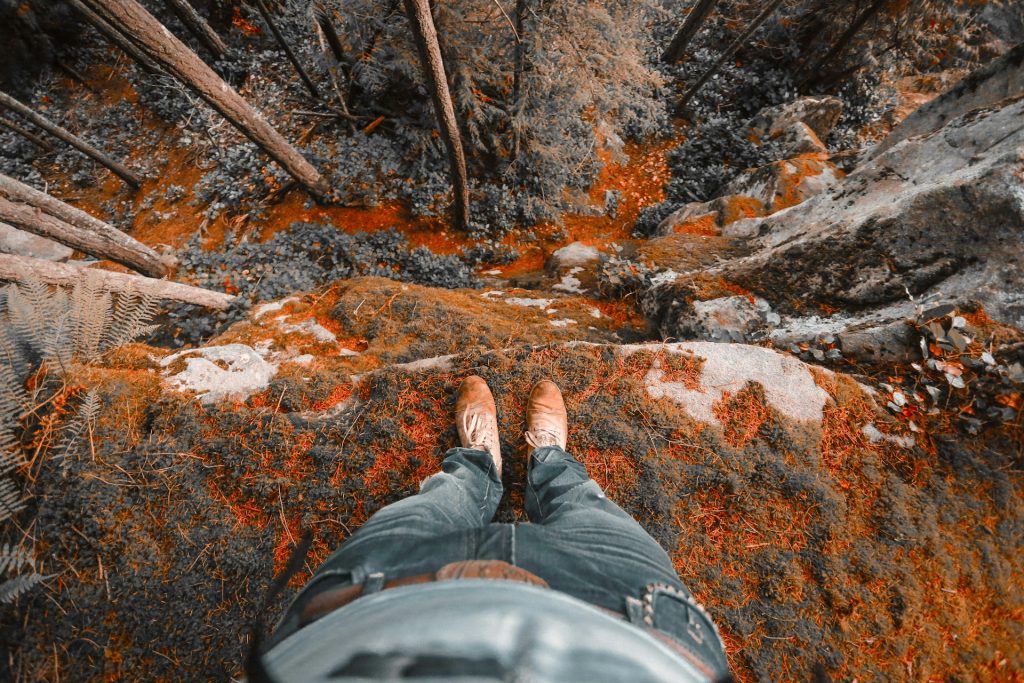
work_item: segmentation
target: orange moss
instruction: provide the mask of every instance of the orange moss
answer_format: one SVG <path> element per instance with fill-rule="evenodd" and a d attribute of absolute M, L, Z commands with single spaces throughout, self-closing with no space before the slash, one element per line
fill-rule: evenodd
<path fill-rule="evenodd" d="M 673 228 L 673 232 L 679 234 L 688 234 L 700 236 L 719 236 L 720 232 L 717 221 L 717 216 L 714 212 L 695 218 Z"/>
<path fill-rule="evenodd" d="M 616 499 L 628 492 L 635 490 L 639 480 L 639 468 L 634 458 L 627 454 L 621 449 L 605 449 L 590 447 L 573 454 L 585 466 L 589 475 L 604 491 L 611 499 Z"/>
<path fill-rule="evenodd" d="M 687 353 L 676 353 L 661 351 L 659 355 L 660 363 L 663 373 L 661 381 L 666 382 L 682 382 L 687 389 L 696 391 L 700 389 L 700 380 L 704 363 L 704 359 L 693 354 Z"/>
<path fill-rule="evenodd" d="M 766 215 L 766 208 L 764 204 L 760 199 L 739 195 L 733 195 L 722 198 L 721 203 L 721 225 L 727 225 L 742 219 L 759 217 Z"/>
<path fill-rule="evenodd" d="M 720 276 L 711 276 L 700 272 L 689 281 L 690 288 L 693 292 L 693 300 L 704 301 L 727 296 L 744 296 L 753 304 L 755 300 L 755 296 L 750 290 L 736 283 L 731 282 Z"/>
<path fill-rule="evenodd" d="M 316 402 L 312 406 L 312 410 L 317 411 L 325 410 L 333 407 L 349 399 L 353 392 L 353 388 L 351 384 L 341 384 L 333 389 L 329 396 Z"/>
<path fill-rule="evenodd" d="M 771 415 L 765 402 L 763 387 L 749 382 L 735 397 L 724 391 L 720 400 L 713 405 L 713 412 L 722 425 L 724 437 L 727 443 L 736 448 L 743 448 L 756 437 L 760 429 Z"/>
<path fill-rule="evenodd" d="M 824 153 L 808 153 L 779 163 L 779 176 L 776 186 L 776 191 L 771 203 L 771 211 L 773 212 L 794 206 L 806 200 L 807 196 L 801 187 L 803 181 L 810 177 L 818 176 L 825 172 L 831 170 L 839 179 L 845 175 L 842 171 L 832 166 L 828 160 L 828 155 Z"/>

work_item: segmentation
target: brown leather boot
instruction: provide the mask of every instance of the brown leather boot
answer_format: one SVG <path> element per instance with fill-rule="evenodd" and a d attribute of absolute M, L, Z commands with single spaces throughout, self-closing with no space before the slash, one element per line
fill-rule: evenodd
<path fill-rule="evenodd" d="M 543 380 L 534 385 L 529 398 L 527 408 L 527 430 L 525 434 L 526 441 L 534 448 L 556 445 L 566 449 L 568 428 L 567 413 L 561 393 L 557 386 L 549 380 Z"/>
<path fill-rule="evenodd" d="M 471 448 L 486 451 L 490 453 L 500 475 L 502 465 L 499 441 L 499 433 L 496 412 L 496 406 L 491 392 L 485 381 L 480 376 L 469 376 L 464 379 L 459 387 L 455 410 L 455 420 L 461 444 L 464 448 Z"/>

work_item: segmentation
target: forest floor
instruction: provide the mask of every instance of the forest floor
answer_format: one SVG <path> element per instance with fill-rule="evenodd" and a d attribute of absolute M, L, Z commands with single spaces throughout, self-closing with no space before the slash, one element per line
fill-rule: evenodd
<path fill-rule="evenodd" d="M 520 453 L 523 403 L 531 382 L 549 375 L 564 388 L 573 420 L 572 447 L 596 480 L 666 546 L 682 577 L 721 624 L 732 665 L 739 681 L 808 680 L 819 670 L 836 680 L 1024 680 L 1024 578 L 1019 552 L 1024 521 L 1019 393 L 1017 421 L 967 436 L 959 422 L 965 404 L 950 403 L 932 414 L 886 412 L 886 386 L 916 385 L 920 372 L 907 363 L 840 362 L 831 370 L 786 358 L 799 367 L 782 382 L 803 383 L 821 400 L 815 420 L 803 421 L 754 378 L 718 394 L 703 422 L 651 390 L 651 378 L 702 392 L 702 367 L 715 363 L 710 345 L 671 350 L 656 344 L 623 354 L 625 342 L 659 342 L 633 297 L 603 294 L 592 282 L 572 288 L 551 261 L 556 250 L 576 242 L 610 255 L 674 248 L 707 265 L 736 247 L 716 230 L 691 230 L 657 243 L 632 235 L 640 210 L 661 202 L 670 173 L 666 156 L 688 133 L 680 126 L 674 139 L 626 144 L 623 158 L 609 158 L 587 198 L 595 210 L 506 234 L 500 242 L 515 258 L 473 264 L 480 288 L 443 289 L 373 277 L 340 279 L 247 312 L 204 344 L 273 350 L 274 379 L 248 395 L 209 404 L 169 389 L 168 382 L 188 364 L 163 344 L 125 346 L 66 383 L 54 403 L 58 419 L 90 387 L 102 393 L 104 406 L 84 449 L 66 474 L 44 466 L 37 472 L 34 535 L 52 578 L 5 635 L 21 645 L 12 668 L 19 680 L 223 680 L 240 675 L 246 632 L 274 572 L 280 570 L 303 529 L 313 529 L 315 545 L 296 586 L 375 509 L 414 492 L 456 438 L 449 416 L 460 377 L 473 371 L 486 377 L 498 398 L 503 448 Z M 150 168 L 145 186 L 133 194 L 112 177 L 84 187 L 57 164 L 36 164 L 53 195 L 101 217 L 114 205 L 131 220 L 119 226 L 151 247 L 179 252 L 198 239 L 201 249 L 215 254 L 241 239 L 264 244 L 299 223 L 325 223 L 354 236 L 397 229 L 411 248 L 424 247 L 439 255 L 462 255 L 480 243 L 446 228 L 443 219 L 415 217 L 398 201 L 365 207 L 318 206 L 301 190 L 271 183 L 265 199 L 249 212 L 209 215 L 198 190 L 209 164 L 171 128 L 139 106 L 137 114 L 154 144 L 134 147 L 126 160 Z M 55 82 L 55 97 L 76 99 L 82 116 L 140 100 L 117 62 L 88 67 L 88 88 L 66 77 Z M 522 520 L 523 459 L 510 456 L 500 520 Z M 1017 335 L 979 313 L 967 321 L 981 337 Z M 59 439 L 56 417 L 37 435 L 39 453 Z M 604 211 L 608 191 L 619 193 L 617 210 Z M 908 91 L 906 100 L 920 105 L 928 96 Z M 410 370 L 397 364 L 428 361 Z"/>

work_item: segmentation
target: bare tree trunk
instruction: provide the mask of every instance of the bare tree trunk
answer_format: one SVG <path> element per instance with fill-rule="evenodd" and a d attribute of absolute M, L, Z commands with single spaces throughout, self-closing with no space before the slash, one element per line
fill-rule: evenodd
<path fill-rule="evenodd" d="M 675 35 L 663 54 L 661 60 L 666 63 L 676 63 L 684 57 L 688 46 L 716 5 L 718 0 L 700 0 L 687 16 L 682 26 Z"/>
<path fill-rule="evenodd" d="M 320 96 L 318 90 L 277 27 L 274 21 L 271 13 L 263 0 L 255 0 L 257 6 L 263 19 L 270 29 L 277 42 L 284 52 L 291 63 L 313 98 L 319 100 Z"/>
<path fill-rule="evenodd" d="M 529 8 L 529 0 L 517 0 L 515 8 L 515 21 L 514 26 L 516 42 L 514 52 L 512 96 L 512 118 L 517 119 L 521 113 L 524 105 L 522 84 L 524 76 L 526 57 L 525 22 L 525 16 Z M 519 158 L 521 147 L 521 137 L 520 128 L 514 120 L 512 127 L 512 143 L 511 160 L 514 164 Z"/>
<path fill-rule="evenodd" d="M 342 117 L 346 119 L 351 133 L 356 133 L 355 120 L 348 108 L 346 98 L 340 84 L 342 74 L 339 74 L 341 63 L 337 57 L 338 53 L 331 45 L 331 41 L 325 32 L 322 21 L 326 22 L 326 16 L 319 16 L 324 11 L 320 6 L 314 6 L 313 12 L 314 26 L 331 84 L 340 105 Z M 328 21 L 326 24 L 333 34 L 333 28 Z M 338 37 L 334 33 L 335 41 Z"/>
<path fill-rule="evenodd" d="M 321 3 L 317 2 L 313 7 L 313 13 L 314 19 L 324 36 L 336 61 L 341 64 L 344 64 L 344 50 L 339 37 L 328 13 Z"/>
<path fill-rule="evenodd" d="M 135 0 L 85 0 L 87 4 L 105 19 L 123 28 L 146 54 L 165 68 L 168 72 L 188 86 L 286 170 L 290 175 L 320 198 L 326 198 L 329 188 L 320 173 L 270 124 L 191 50 L 169 32 Z"/>
<path fill-rule="evenodd" d="M 824 73 L 824 68 L 829 65 L 841 54 L 870 19 L 878 13 L 887 0 L 876 0 L 855 19 L 827 53 L 807 71 L 808 75 L 801 85 L 819 84 L 830 79 L 829 75 Z M 831 77 L 836 76 L 832 73 Z"/>
<path fill-rule="evenodd" d="M 227 309 L 236 297 L 230 295 L 177 282 L 89 268 L 90 275 L 96 277 L 104 289 L 115 292 L 131 291 L 165 300 L 173 300 L 219 310 Z M 18 282 L 32 278 L 51 285 L 72 286 L 83 278 L 85 267 L 22 256 L 0 254 L 0 280 Z"/>
<path fill-rule="evenodd" d="M 146 245 L 87 213 L 5 175 L 0 175 L 0 209 L 6 222 L 18 221 L 16 227 L 48 238 L 97 257 L 110 259 L 151 277 L 162 277 L 177 263 L 173 257 L 162 257 Z M 8 205 L 19 207 L 16 213 L 17 218 L 12 218 L 12 209 Z M 36 211 L 43 212 L 43 218 L 38 218 Z"/>
<path fill-rule="evenodd" d="M 9 129 L 39 147 L 46 151 L 53 151 L 54 147 L 48 142 L 37 136 L 26 129 L 4 118 L 0 117 L 0 126 Z"/>
<path fill-rule="evenodd" d="M 80 0 L 66 0 L 70 5 L 85 18 L 87 22 L 109 41 L 124 52 L 140 66 L 146 72 L 152 74 L 162 73 L 160 69 L 155 62 L 150 59 L 143 53 L 129 40 L 88 7 Z"/>
<path fill-rule="evenodd" d="M 227 51 L 227 47 L 220 37 L 198 13 L 188 0 L 165 0 L 165 2 L 179 18 L 186 27 L 204 46 L 215 58 L 220 59 Z"/>
<path fill-rule="evenodd" d="M 679 104 L 680 108 L 685 106 L 710 79 L 719 71 L 726 61 L 732 57 L 746 42 L 754 33 L 774 12 L 785 0 L 772 0 L 762 12 L 753 20 L 745 31 L 722 53 L 718 59 L 683 96 Z"/>
<path fill-rule="evenodd" d="M 134 188 L 140 188 L 143 179 L 128 168 L 65 129 L 55 124 L 7 94 L 0 91 L 0 106 L 20 115 L 35 125 L 74 147 L 87 156 L 108 169 Z"/>
<path fill-rule="evenodd" d="M 454 215 L 456 229 L 463 230 L 468 228 L 470 215 L 467 166 L 453 103 L 448 85 L 440 47 L 428 0 L 404 0 L 406 12 L 412 26 L 424 73 L 430 90 L 442 140 L 448 153 L 451 179 L 455 196 Z"/>

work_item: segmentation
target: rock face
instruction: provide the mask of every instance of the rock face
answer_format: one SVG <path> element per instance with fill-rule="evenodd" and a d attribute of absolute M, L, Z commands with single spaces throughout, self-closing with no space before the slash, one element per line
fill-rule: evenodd
<path fill-rule="evenodd" d="M 878 145 L 869 153 L 872 158 L 885 152 L 900 142 L 912 137 L 931 133 L 957 118 L 963 116 L 976 109 L 996 107 L 1001 101 L 1024 94 L 1024 43 L 1021 43 L 997 60 L 967 76 L 948 91 L 918 109 L 905 119 Z"/>
<path fill-rule="evenodd" d="M 799 205 L 767 216 L 734 223 L 731 234 L 748 237 L 749 256 L 729 260 L 705 273 L 736 285 L 768 300 L 777 311 L 797 317 L 821 310 L 849 312 L 855 319 L 844 318 L 861 336 L 848 336 L 851 347 L 864 347 L 874 337 L 886 340 L 887 353 L 894 352 L 902 335 L 898 322 L 914 315 L 917 308 L 942 304 L 981 305 L 994 320 L 1018 327 L 1024 326 L 1024 100 L 1023 96 L 962 114 L 938 130 L 897 143 L 824 192 Z M 687 339 L 686 321 L 693 317 L 680 308 L 692 308 L 693 293 L 679 284 L 683 279 L 651 289 L 645 296 L 645 309 L 664 335 Z M 975 83 L 978 91 L 985 90 L 984 83 Z M 667 262 L 662 267 L 680 270 Z"/>
<path fill-rule="evenodd" d="M 997 107 L 978 110 L 957 118 L 935 133 L 903 142 L 863 166 L 832 189 L 795 208 L 760 220 L 752 256 L 722 267 L 723 277 L 759 292 L 778 304 L 817 303 L 854 310 L 889 304 L 936 289 L 936 295 L 947 299 L 978 298 L 993 316 L 1015 325 L 1024 324 L 1024 272 L 1022 268 L 1024 231 L 1024 98 Z"/>

